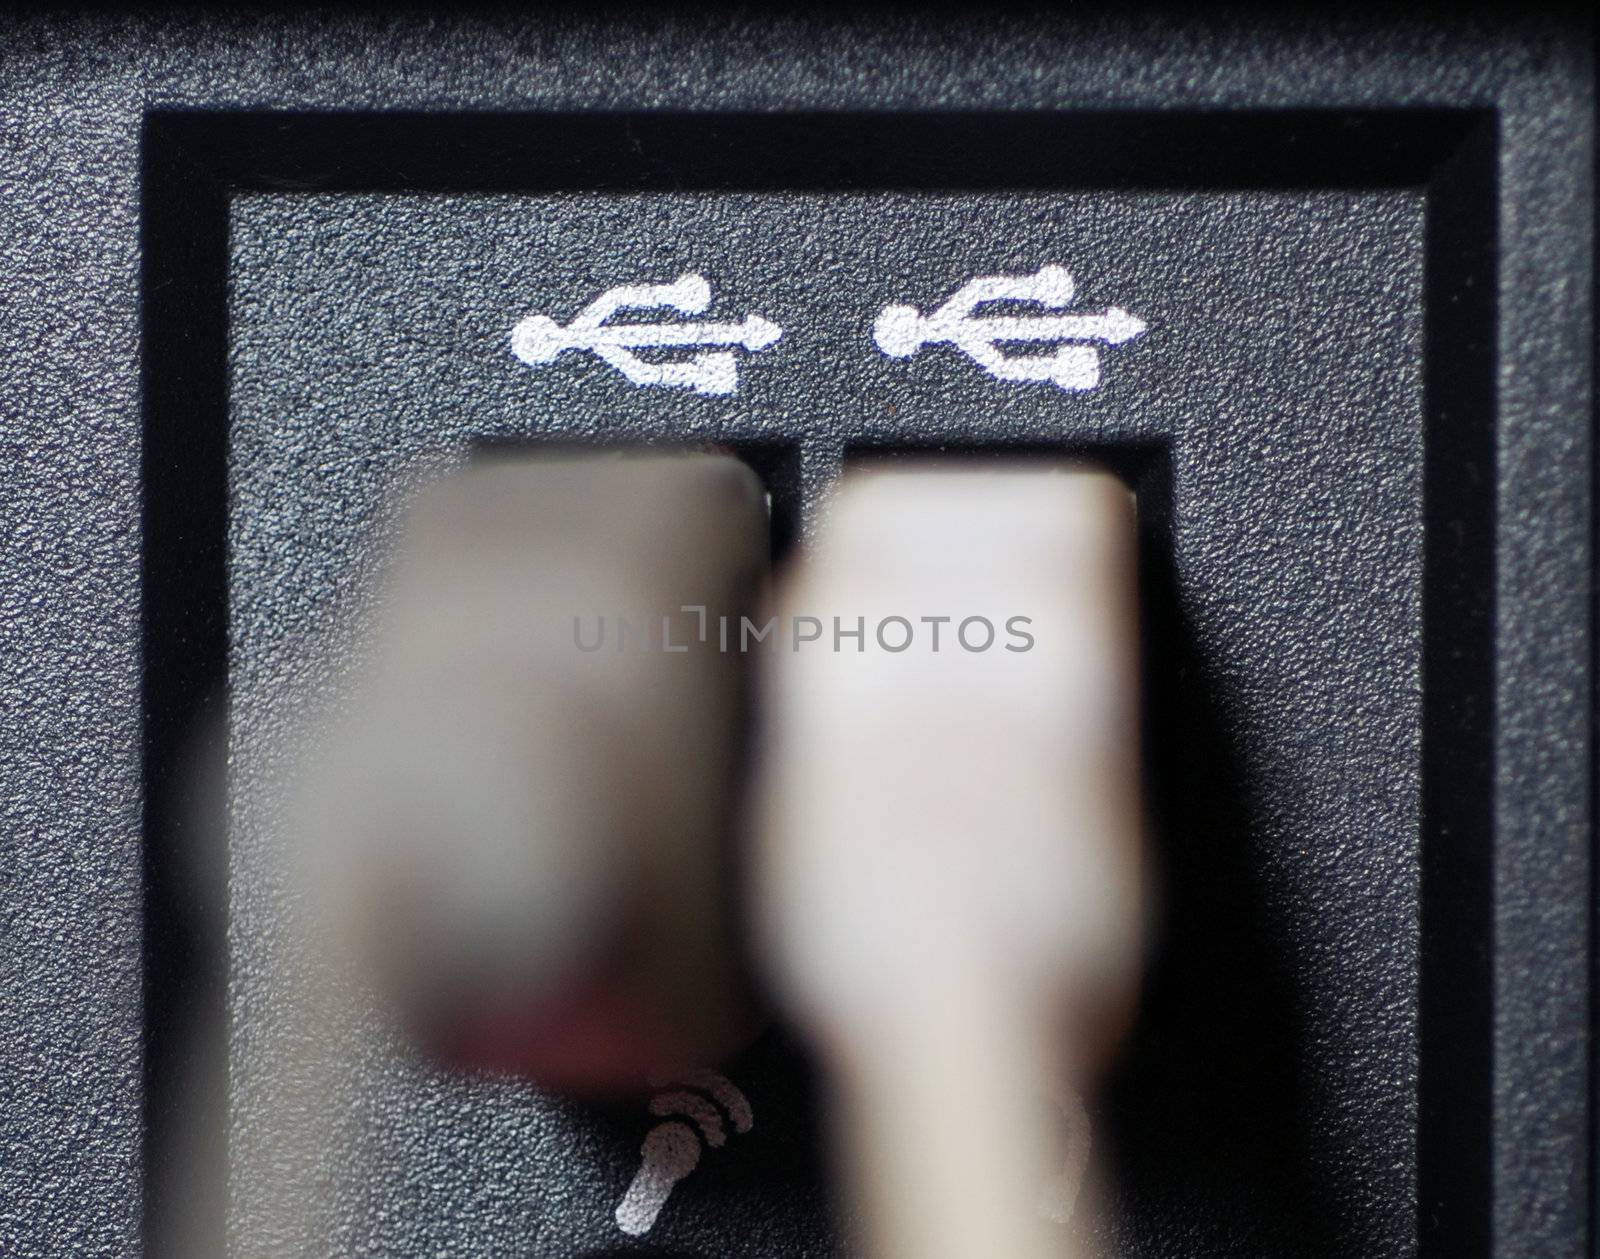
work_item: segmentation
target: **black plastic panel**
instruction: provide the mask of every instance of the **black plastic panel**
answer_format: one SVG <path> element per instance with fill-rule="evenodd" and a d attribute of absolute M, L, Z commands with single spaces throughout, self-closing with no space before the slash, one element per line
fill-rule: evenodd
<path fill-rule="evenodd" d="M 856 21 L 495 20 L 40 23 L 25 28 L 0 78 L 21 144 L 8 153 L 14 321 L 4 434 L 20 471 L 3 497 L 8 790 L 5 1155 L 0 1251 L 123 1254 L 136 1244 L 141 1185 L 159 1190 L 192 1012 L 224 1010 L 223 902 L 233 910 L 235 1065 L 249 1062 L 259 888 L 196 884 L 178 861 L 177 772 L 197 708 L 222 682 L 233 623 L 237 749 L 263 730 L 257 702 L 367 546 L 358 517 L 398 467 L 497 439 L 723 438 L 757 461 L 800 520 L 848 451 L 956 446 L 1097 452 L 1135 480 L 1146 513 L 1153 755 L 1170 885 L 1168 926 L 1140 1033 L 1102 1130 L 1124 1176 L 1120 1236 L 1132 1255 L 1579 1255 L 1589 1244 L 1592 47 L 1585 32 L 1528 18 L 1465 29 L 1160 20 L 1086 28 L 1047 16 L 970 25 L 863 15 Z M 521 1089 L 449 1083 L 401 1067 L 377 1072 L 341 1175 L 371 1178 L 310 1250 L 400 1253 L 600 1251 L 645 1118 L 548 1107 Z M 1132 308 L 1151 331 L 1105 356 L 1105 384 L 1091 395 L 989 381 L 948 347 L 890 362 L 870 346 L 870 316 L 887 300 L 932 306 L 972 272 L 1070 266 L 1084 303 Z M 696 269 L 714 283 L 720 313 L 776 312 L 785 340 L 744 362 L 734 399 L 639 392 L 574 357 L 533 372 L 505 352 L 510 322 L 533 309 L 566 317 L 606 285 Z M 779 1035 L 741 1066 L 765 1124 L 684 1183 L 655 1240 L 681 1254 L 820 1254 L 827 1237 L 803 1060 Z"/>

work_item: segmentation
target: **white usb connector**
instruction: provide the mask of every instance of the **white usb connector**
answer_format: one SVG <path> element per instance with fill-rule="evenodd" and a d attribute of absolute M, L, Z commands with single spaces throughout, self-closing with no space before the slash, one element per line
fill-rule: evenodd
<path fill-rule="evenodd" d="M 1132 495 L 1113 475 L 1071 466 L 937 465 L 846 474 L 824 535 L 785 593 L 785 614 L 821 621 L 831 638 L 770 657 L 765 802 L 756 915 L 778 988 L 821 1049 L 835 1082 L 845 1155 L 878 1259 L 1061 1256 L 1071 1243 L 1039 1215 L 1040 1189 L 1070 1156 L 1051 1093 L 1082 1091 L 1128 1017 L 1141 949 L 1142 862 L 1138 759 L 1137 565 Z"/>

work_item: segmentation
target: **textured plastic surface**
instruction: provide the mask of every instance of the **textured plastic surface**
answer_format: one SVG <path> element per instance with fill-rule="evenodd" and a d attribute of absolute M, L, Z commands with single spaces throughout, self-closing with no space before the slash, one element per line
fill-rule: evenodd
<path fill-rule="evenodd" d="M 1151 666 L 1163 677 L 1180 649 L 1205 663 L 1181 689 L 1214 686 L 1238 736 L 1163 717 L 1151 739 L 1171 743 L 1171 900 L 1182 934 L 1127 1089 L 1137 1113 L 1122 1124 L 1135 1251 L 1214 1252 L 1234 1237 L 1284 1256 L 1344 1244 L 1368 1254 L 1402 1251 L 1413 1226 L 1420 614 L 1422 197 L 1413 192 L 1367 194 L 857 194 L 439 198 L 257 194 L 235 201 L 232 263 L 231 698 L 236 762 L 244 776 L 318 679 L 309 634 L 349 602 L 395 486 L 484 438 L 763 441 L 797 448 L 807 503 L 850 447 L 948 440 L 1139 453 L 1171 465 L 1170 567 L 1194 641 L 1182 648 L 1159 626 Z M 1070 260 L 1089 308 L 1118 303 L 1143 314 L 1152 331 L 1104 357 L 1102 387 L 1087 395 L 996 381 L 953 349 L 893 362 L 871 343 L 870 318 L 890 299 L 932 305 L 964 277 Z M 507 331 L 528 309 L 568 314 L 605 287 L 695 269 L 710 277 L 729 316 L 755 309 L 786 329 L 779 345 L 743 361 L 738 395 L 720 399 L 640 387 L 579 354 L 533 371 L 510 355 Z M 481 1148 L 480 1127 L 499 1122 L 536 1148 L 556 1114 L 518 1090 L 455 1112 L 422 1103 L 450 1085 L 416 1076 L 388 1135 L 350 1169 L 364 1190 L 345 1189 L 350 1249 L 425 1248 L 383 1221 L 460 1238 L 456 1178 L 424 1174 L 431 1146 Z M 762 1144 L 791 1136 L 762 1112 L 775 1081 L 744 1081 L 757 1108 L 757 1126 L 681 1186 L 651 1237 L 665 1244 L 770 1256 L 813 1229 L 788 1199 L 806 1188 L 762 1173 Z M 637 1161 L 638 1124 L 611 1153 L 568 1168 L 559 1211 L 540 1163 L 496 1167 L 509 1207 L 467 1250 L 526 1236 L 566 1254 L 606 1238 L 609 1212 Z M 241 826 L 233 831 L 234 1012 L 273 1008 L 278 879 L 262 868 L 270 843 Z M 232 1063 L 237 1125 L 252 1129 L 249 1102 L 293 1091 L 271 1037 L 244 1040 Z M 1264 798 L 1252 818 L 1225 818 L 1213 781 L 1225 743 Z M 1326 953 L 1285 974 L 1290 940 L 1315 940 Z M 1329 1100 L 1314 1102 L 1284 1068 L 1293 1060 Z M 718 1202 L 712 1168 L 741 1191 Z M 1273 377 L 1297 380 L 1293 394 L 1260 388 Z M 375 1075 L 351 1091 L 359 1099 L 382 1088 Z"/>
<path fill-rule="evenodd" d="M 649 433 L 743 441 L 802 509 L 847 445 L 1044 444 L 1105 451 L 1138 482 L 1149 514 L 1156 750 L 1167 824 L 1172 920 L 1145 1027 L 1113 1106 L 1133 1254 L 1578 1255 L 1588 1235 L 1591 43 L 1537 22 L 1453 31 L 1011 18 L 974 27 L 887 17 L 840 24 L 715 17 L 687 21 L 74 21 L 24 23 L 0 72 L 7 122 L 4 558 L 0 573 L 5 801 L 0 1250 L 124 1254 L 136 1247 L 148 1158 L 140 1134 L 149 1038 L 155 1138 L 183 992 L 223 996 L 203 946 L 219 934 L 176 885 L 168 820 L 179 737 L 222 659 L 231 607 L 245 746 L 295 631 L 362 544 L 350 522 L 396 466 L 483 437 Z M 376 1173 L 316 1246 L 338 1252 L 580 1254 L 613 1246 L 608 1213 L 633 1166 L 644 1115 L 586 1115 L 512 1089 L 441 1080 L 378 1064 L 344 1174 Z M 661 280 L 700 266 L 731 313 L 775 313 L 790 333 L 744 365 L 735 400 L 636 394 L 588 361 L 529 371 L 504 352 L 509 322 L 530 310 L 576 306 L 647 261 Z M 986 380 L 949 348 L 891 363 L 865 337 L 878 302 L 935 303 L 973 268 L 1072 266 L 1086 303 L 1127 305 L 1153 330 L 1105 359 L 1106 386 L 1081 398 Z M 758 1124 L 685 1181 L 655 1240 L 682 1254 L 815 1254 L 825 1241 L 800 1063 L 775 1040 L 744 1065 Z M 520 112 L 661 109 L 778 112 L 718 130 L 695 118 L 559 124 Z M 788 110 L 1043 110 L 1026 119 L 795 121 Z M 438 110 L 444 121 L 272 118 L 272 109 Z M 252 986 L 270 979 L 252 964 L 235 975 L 236 1060 L 250 1065 Z M 260 889 L 238 878 L 230 891 L 243 958 Z M 529 197 L 443 201 L 393 193 L 525 189 Z M 560 219 L 527 215 L 555 187 L 573 200 Z M 147 897 L 148 995 L 141 1008 L 141 901 Z M 353 200 L 278 195 L 322 187 L 372 192 Z M 235 206 L 230 256 L 227 188 L 264 190 Z M 583 190 L 640 191 L 601 209 Z"/>

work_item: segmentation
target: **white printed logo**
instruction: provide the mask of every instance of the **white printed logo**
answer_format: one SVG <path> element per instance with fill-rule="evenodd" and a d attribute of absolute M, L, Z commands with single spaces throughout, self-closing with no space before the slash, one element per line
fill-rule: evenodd
<path fill-rule="evenodd" d="M 1119 345 L 1142 335 L 1147 324 L 1128 311 L 1113 306 L 1102 313 L 1080 312 L 1051 315 L 995 315 L 977 318 L 977 307 L 994 302 L 1027 302 L 1055 311 L 1070 306 L 1076 290 L 1071 274 L 1061 266 L 1045 265 L 1034 275 L 977 277 L 967 283 L 931 314 L 924 316 L 914 306 L 890 305 L 881 310 L 874 324 L 874 341 L 890 357 L 909 357 L 926 344 L 945 343 L 956 346 L 995 378 L 1010 381 L 1050 382 L 1067 391 L 1088 391 L 1100 384 L 1100 344 Z M 1005 355 L 999 346 L 1009 343 L 1056 343 L 1059 347 L 1051 354 Z"/>
<path fill-rule="evenodd" d="M 675 1185 L 697 1167 L 703 1143 L 717 1149 L 726 1143 L 724 1112 L 738 1134 L 749 1132 L 753 1124 L 753 1112 L 744 1094 L 724 1076 L 711 1070 L 696 1070 L 676 1078 L 665 1078 L 656 1083 L 667 1090 L 656 1095 L 649 1104 L 650 1114 L 666 1119 L 649 1130 L 641 1147 L 642 1163 L 615 1211 L 616 1224 L 626 1234 L 637 1237 L 649 1233 Z"/>
<path fill-rule="evenodd" d="M 783 329 L 759 315 L 749 314 L 741 323 L 679 322 L 610 323 L 609 319 L 620 310 L 672 309 L 687 315 L 701 315 L 711 306 L 711 286 L 701 275 L 689 273 L 670 284 L 618 286 L 604 293 L 563 327 L 547 315 L 534 314 L 520 321 L 511 333 L 512 352 L 527 365 L 548 365 L 569 349 L 592 352 L 636 385 L 688 388 L 709 396 L 736 393 L 739 375 L 732 350 L 705 350 L 683 360 L 650 363 L 636 356 L 634 350 L 682 347 L 737 346 L 754 353 L 778 341 Z"/>
<path fill-rule="evenodd" d="M 641 1146 L 642 1162 L 613 1214 L 618 1228 L 631 1237 L 641 1237 L 651 1231 L 675 1186 L 697 1168 L 703 1148 L 721 1149 L 728 1139 L 724 1117 L 739 1135 L 751 1131 L 754 1113 L 745 1094 L 722 1074 L 706 1068 L 653 1078 L 652 1083 L 661 1090 L 649 1101 L 649 1113 L 663 1120 L 648 1131 Z M 1089 1117 L 1076 1093 L 1063 1093 L 1056 1098 L 1066 1124 L 1066 1165 L 1042 1185 L 1037 1204 L 1039 1214 L 1055 1224 L 1070 1223 L 1087 1167 L 1091 1137 Z"/>

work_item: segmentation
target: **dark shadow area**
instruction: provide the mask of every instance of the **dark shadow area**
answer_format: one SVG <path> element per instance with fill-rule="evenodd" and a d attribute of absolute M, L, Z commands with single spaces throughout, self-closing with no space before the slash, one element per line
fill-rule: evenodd
<path fill-rule="evenodd" d="M 1144 621 L 1144 725 L 1145 759 L 1156 876 L 1156 949 L 1147 971 L 1137 1026 L 1109 1084 L 1104 1108 L 1111 1127 L 1104 1140 L 1118 1226 L 1132 1246 L 1183 1236 L 1204 1253 L 1335 1255 L 1353 1253 L 1307 1159 L 1313 1105 L 1302 1070 L 1305 1033 L 1295 1013 L 1304 1005 L 1286 961 L 1296 951 L 1293 935 L 1268 912 L 1260 884 L 1263 853 L 1254 849 L 1245 778 L 1235 750 L 1237 728 L 1207 683 L 1208 668 L 1188 627 L 1174 568 L 1172 462 L 1163 452 L 1134 483 L 1139 493 L 1142 610 Z"/>
<path fill-rule="evenodd" d="M 1473 115 L 1454 110 L 1326 110 L 1277 111 L 1082 111 L 782 113 L 590 112 L 544 114 L 213 112 L 165 111 L 150 115 L 150 126 L 172 136 L 227 184 L 268 191 L 583 191 L 975 189 L 1271 189 L 1415 187 L 1465 136 Z"/>
<path fill-rule="evenodd" d="M 1069 462 L 1103 467 L 1115 473 L 1138 497 L 1141 532 L 1144 528 L 1146 493 L 1170 491 L 1170 475 L 1159 471 L 1171 461 L 1165 441 L 1053 442 L 1019 440 L 928 442 L 863 440 L 848 443 L 842 455 L 845 467 L 858 463 L 867 465 L 934 457 L 955 457 L 969 462 L 1024 463 L 1032 461 Z"/>
<path fill-rule="evenodd" d="M 196 761 L 222 764 L 226 735 L 227 603 L 227 196 L 221 181 L 156 126 L 143 134 L 141 248 L 143 371 L 142 519 L 143 881 L 143 988 L 145 1043 L 145 1253 L 177 1253 L 178 1236 L 214 1236 L 221 1254 L 222 1194 L 178 1194 L 179 1169 L 205 1168 L 225 1181 L 227 1141 L 221 1117 L 180 1124 L 179 1117 L 195 1114 L 194 1083 L 212 1078 L 211 1053 L 226 1003 L 226 882 L 223 801 L 200 799 Z M 219 860 L 196 861 L 207 847 L 222 849 Z"/>
<path fill-rule="evenodd" d="M 1427 199 L 1425 285 L 1425 374 L 1422 791 L 1418 1182 L 1421 1254 L 1429 1259 L 1480 1259 L 1491 1254 L 1493 1185 L 1494 668 L 1496 413 L 1497 128 L 1485 117 L 1436 173 Z"/>
<path fill-rule="evenodd" d="M 725 442 L 725 447 L 740 458 L 756 472 L 770 495 L 771 551 L 773 562 L 777 565 L 787 558 L 798 537 L 802 500 L 800 445 L 798 441 L 736 440 Z"/>

